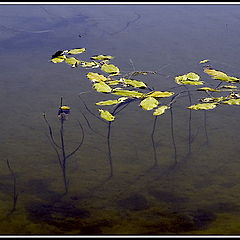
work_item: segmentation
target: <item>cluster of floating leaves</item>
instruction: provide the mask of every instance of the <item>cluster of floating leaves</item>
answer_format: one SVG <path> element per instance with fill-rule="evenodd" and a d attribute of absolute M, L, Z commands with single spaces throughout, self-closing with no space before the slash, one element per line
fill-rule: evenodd
<path fill-rule="evenodd" d="M 86 75 L 87 79 L 91 81 L 93 89 L 98 92 L 108 94 L 120 96 L 118 99 L 113 99 L 102 101 L 94 103 L 98 106 L 113 106 L 121 103 L 128 102 L 132 100 L 139 100 L 139 105 L 142 109 L 147 110 L 153 110 L 153 115 L 157 116 L 163 114 L 165 110 L 170 108 L 169 106 L 160 104 L 159 99 L 169 97 L 175 94 L 174 92 L 162 91 L 154 91 L 149 88 L 145 82 L 131 78 L 140 75 L 146 75 L 149 73 L 156 73 L 154 72 L 135 71 L 130 74 L 130 76 L 121 74 L 120 69 L 109 61 L 115 58 L 113 56 L 105 55 L 96 55 L 91 57 L 89 62 L 70 56 L 85 52 L 87 50 L 84 48 L 79 48 L 77 49 L 57 51 L 51 58 L 51 62 L 56 63 L 64 62 L 71 65 L 71 67 L 83 67 L 91 69 L 95 68 L 99 68 L 102 72 L 102 74 L 90 71 Z M 100 116 L 104 119 L 108 121 L 113 121 L 115 118 L 115 116 L 107 110 L 102 109 L 98 109 Z"/>
<path fill-rule="evenodd" d="M 92 56 L 90 61 L 84 61 L 72 56 L 73 55 L 84 53 L 87 50 L 84 48 L 79 48 L 75 49 L 58 51 L 51 57 L 51 62 L 56 63 L 64 62 L 74 67 L 82 67 L 88 69 L 100 68 L 101 73 L 97 73 L 91 71 L 86 74 L 87 79 L 91 81 L 93 89 L 98 92 L 108 94 L 120 96 L 118 99 L 113 99 L 101 101 L 94 103 L 98 106 L 115 106 L 119 104 L 126 103 L 132 100 L 138 100 L 141 108 L 148 111 L 152 109 L 154 117 L 165 113 L 165 111 L 171 107 L 171 101 L 168 105 L 163 105 L 159 102 L 161 98 L 167 98 L 172 96 L 176 93 L 167 91 L 156 91 L 147 86 L 146 82 L 134 79 L 138 75 L 146 75 L 150 72 L 143 72 L 135 71 L 129 74 L 122 74 L 119 68 L 110 62 L 115 57 L 108 55 L 98 55 Z M 237 86 L 231 85 L 224 85 L 224 86 L 213 88 L 206 86 L 196 89 L 196 91 L 203 91 L 208 93 L 209 97 L 199 99 L 200 103 L 187 107 L 188 109 L 197 110 L 206 110 L 213 109 L 220 104 L 236 105 L 240 105 L 240 96 L 238 93 L 239 90 Z M 236 77 L 230 76 L 223 72 L 214 69 L 206 65 L 203 69 L 204 73 L 208 74 L 213 80 L 218 80 L 232 84 L 240 83 L 240 79 Z M 205 82 L 200 80 L 200 76 L 194 72 L 189 72 L 186 74 L 180 75 L 175 77 L 175 82 L 180 85 L 191 85 L 196 86 L 205 84 Z M 102 109 L 98 109 L 100 116 L 107 121 L 111 121 L 115 120 L 115 116 L 107 110 Z M 228 92 L 227 96 L 214 97 L 212 94 L 215 92 Z M 201 64 L 208 63 L 209 59 L 198 62 Z"/>

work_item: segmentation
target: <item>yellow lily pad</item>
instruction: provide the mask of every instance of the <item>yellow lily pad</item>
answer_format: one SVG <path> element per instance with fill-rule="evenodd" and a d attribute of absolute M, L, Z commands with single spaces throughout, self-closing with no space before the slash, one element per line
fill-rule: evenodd
<path fill-rule="evenodd" d="M 223 102 L 224 104 L 233 105 L 240 105 L 240 99 L 231 99 Z"/>
<path fill-rule="evenodd" d="M 51 62 L 55 63 L 59 63 L 65 61 L 66 57 L 64 54 L 63 56 L 59 56 L 51 59 Z"/>
<path fill-rule="evenodd" d="M 118 67 L 117 67 L 112 64 L 103 64 L 101 68 L 101 70 L 107 73 L 112 74 L 116 74 L 114 75 L 119 74 L 120 71 Z"/>
<path fill-rule="evenodd" d="M 113 89 L 112 92 L 112 94 L 123 96 L 130 97 L 138 98 L 142 98 L 144 95 L 145 94 L 135 91 L 128 90 L 118 89 Z"/>
<path fill-rule="evenodd" d="M 98 92 L 108 93 L 112 91 L 112 88 L 107 85 L 107 84 L 102 81 L 103 82 L 100 82 L 94 83 L 92 87 Z"/>
<path fill-rule="evenodd" d="M 153 115 L 157 116 L 160 115 L 164 114 L 167 108 L 168 109 L 171 107 L 164 105 L 159 107 L 153 112 Z"/>
<path fill-rule="evenodd" d="M 96 56 L 92 56 L 91 59 L 98 60 L 109 60 L 115 58 L 113 56 L 105 55 L 94 55 Z"/>
<path fill-rule="evenodd" d="M 149 96 L 154 97 L 169 97 L 173 95 L 174 93 L 175 92 L 171 92 L 165 91 L 166 92 L 158 91 L 153 91 L 151 92 L 146 94 L 147 97 L 151 97 Z"/>
<path fill-rule="evenodd" d="M 68 106 L 61 106 L 60 109 L 63 110 L 70 110 L 70 107 Z"/>
<path fill-rule="evenodd" d="M 206 91 L 215 92 L 219 92 L 219 90 L 207 87 L 203 87 L 196 90 L 201 91 Z"/>
<path fill-rule="evenodd" d="M 109 111 L 101 109 L 98 109 L 99 112 L 101 117 L 106 120 L 109 121 L 113 121 L 115 118 L 116 117 L 112 115 Z"/>
<path fill-rule="evenodd" d="M 204 72 L 211 76 L 211 78 L 223 81 L 230 82 L 239 82 L 240 80 L 240 79 L 235 77 L 229 76 L 225 73 L 220 71 L 208 68 L 206 68 L 205 67 Z"/>
<path fill-rule="evenodd" d="M 101 101 L 94 104 L 98 105 L 114 105 L 119 103 L 119 101 L 117 100 L 107 100 L 105 101 Z"/>
<path fill-rule="evenodd" d="M 199 104 L 192 105 L 186 108 L 189 108 L 187 109 L 198 110 L 205 110 L 214 109 L 217 105 L 217 103 L 203 103 Z"/>
<path fill-rule="evenodd" d="M 86 51 L 86 49 L 84 48 L 80 48 L 76 49 L 73 49 L 68 51 L 68 54 L 72 54 L 73 55 L 82 53 Z"/>
<path fill-rule="evenodd" d="M 123 77 L 122 81 L 126 84 L 132 86 L 136 88 L 147 88 L 147 86 L 144 82 L 135 80 L 128 79 L 124 79 Z"/>
<path fill-rule="evenodd" d="M 220 87 L 222 90 L 222 88 L 229 89 L 236 89 L 238 87 L 236 86 L 229 85 L 225 85 Z"/>
<path fill-rule="evenodd" d="M 203 64 L 204 63 L 211 61 L 207 59 L 203 60 L 202 59 L 199 63 Z"/>
<path fill-rule="evenodd" d="M 99 64 L 98 63 L 93 61 L 91 62 L 81 61 L 80 65 L 82 66 L 80 67 L 86 67 L 95 68 L 99 67 Z"/>
<path fill-rule="evenodd" d="M 151 110 L 156 107 L 157 107 L 159 103 L 158 100 L 153 97 L 149 97 L 145 98 L 145 99 L 141 101 L 139 105 L 145 110 Z"/>
<path fill-rule="evenodd" d="M 73 57 L 68 57 L 70 58 L 66 58 L 65 61 L 66 63 L 72 65 L 73 66 L 77 66 L 75 65 L 80 64 L 80 61 L 77 59 Z"/>
<path fill-rule="evenodd" d="M 92 72 L 90 72 L 87 74 L 87 78 L 92 81 L 94 82 L 98 82 L 105 81 L 108 79 L 106 77 L 100 74 Z"/>
<path fill-rule="evenodd" d="M 187 79 L 194 81 L 198 81 L 200 78 L 201 77 L 197 74 L 193 72 L 189 72 L 187 75 L 186 73 Z"/>

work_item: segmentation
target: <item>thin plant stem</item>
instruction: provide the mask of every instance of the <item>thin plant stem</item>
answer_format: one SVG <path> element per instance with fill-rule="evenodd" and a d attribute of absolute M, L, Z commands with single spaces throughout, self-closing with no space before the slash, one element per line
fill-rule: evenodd
<path fill-rule="evenodd" d="M 53 132 L 51 127 L 46 117 L 46 115 L 44 112 L 43 115 L 45 121 L 48 126 L 49 130 L 49 134 L 53 145 L 54 145 L 58 148 L 61 148 L 56 142 L 53 136 Z"/>
<path fill-rule="evenodd" d="M 157 166 L 158 164 L 157 158 L 156 149 L 154 138 L 154 135 L 156 127 L 157 117 L 159 116 L 155 116 L 153 123 L 153 126 L 151 135 L 151 139 L 153 148 L 154 162 L 154 166 Z"/>
<path fill-rule="evenodd" d="M 17 201 L 18 197 L 18 193 L 16 189 L 16 176 L 10 165 L 10 163 L 8 159 L 6 159 L 7 165 L 13 180 L 12 198 L 12 207 L 8 215 L 12 214 L 16 209 Z"/>
<path fill-rule="evenodd" d="M 66 156 L 66 160 L 67 159 L 76 153 L 82 145 L 84 140 L 85 134 L 84 135 L 84 130 L 79 120 L 77 120 L 80 127 L 82 131 L 82 138 L 79 144 L 75 149 L 76 150 L 74 150 Z"/>
<path fill-rule="evenodd" d="M 204 110 L 204 128 L 206 139 L 206 143 L 208 146 L 209 140 L 207 129 L 207 112 L 208 111 Z"/>
<path fill-rule="evenodd" d="M 64 120 L 62 116 L 61 115 L 60 124 L 60 135 L 61 145 L 62 161 L 62 170 L 64 185 L 65 189 L 65 193 L 69 192 L 68 191 L 68 185 L 66 173 L 66 155 L 65 151 L 64 134 Z"/>
<path fill-rule="evenodd" d="M 177 151 L 175 139 L 174 132 L 174 126 L 173 113 L 172 106 L 170 109 L 170 114 L 171 118 L 170 119 L 171 131 L 172 143 L 174 151 L 174 162 L 176 165 L 177 161 Z"/>
<path fill-rule="evenodd" d="M 80 96 L 79 94 L 78 96 L 82 102 L 87 111 L 96 118 L 100 120 L 106 124 L 106 122 L 101 118 L 94 114 L 87 106 L 85 102 Z"/>
<path fill-rule="evenodd" d="M 111 137 L 111 123 L 113 122 L 109 122 L 108 125 L 107 140 L 108 154 L 108 158 L 110 169 L 110 176 L 108 177 L 112 177 L 113 175 L 113 171 L 112 156 L 111 147 L 111 143 L 110 139 L 111 141 L 110 135 Z"/>
<path fill-rule="evenodd" d="M 191 148 L 192 137 L 191 128 L 192 112 L 191 108 L 190 110 L 189 108 L 189 112 L 188 127 L 188 152 L 187 156 L 188 155 L 190 154 L 192 149 Z M 190 92 L 188 91 L 189 104 L 192 105 L 192 102 Z M 184 87 L 188 90 L 187 86 L 184 85 Z"/>

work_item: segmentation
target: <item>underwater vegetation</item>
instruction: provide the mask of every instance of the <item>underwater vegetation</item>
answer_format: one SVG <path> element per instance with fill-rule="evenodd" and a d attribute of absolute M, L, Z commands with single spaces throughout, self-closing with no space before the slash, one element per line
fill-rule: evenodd
<path fill-rule="evenodd" d="M 70 107 L 68 106 L 63 105 L 63 98 L 61 97 L 60 105 L 58 111 L 58 116 L 60 124 L 60 130 L 59 128 L 60 136 L 60 144 L 56 142 L 55 138 L 54 137 L 52 128 L 47 119 L 45 114 L 44 112 L 43 117 L 48 127 L 49 133 L 49 138 L 51 145 L 57 154 L 59 165 L 62 171 L 63 180 L 64 184 L 65 194 L 68 192 L 68 188 L 69 182 L 67 176 L 67 160 L 72 156 L 79 150 L 83 143 L 84 137 L 84 130 L 79 120 L 78 122 L 79 126 L 82 132 L 82 138 L 77 146 L 74 150 L 69 153 L 66 152 L 65 142 L 64 133 L 64 124 L 67 120 L 70 113 Z"/>
<path fill-rule="evenodd" d="M 203 72 L 206 77 L 211 77 L 206 81 L 202 80 L 200 75 L 194 72 L 190 72 L 176 76 L 172 76 L 172 81 L 178 85 L 167 90 L 155 90 L 153 86 L 149 86 L 146 82 L 138 80 L 138 76 L 144 76 L 159 73 L 156 71 L 136 71 L 133 65 L 133 71 L 127 73 L 121 70 L 115 65 L 111 63 L 116 57 L 102 54 L 91 56 L 89 61 L 85 61 L 72 55 L 83 54 L 87 51 L 84 47 L 68 50 L 60 50 L 53 54 L 50 60 L 53 63 L 65 63 L 69 65 L 73 68 L 81 68 L 88 72 L 86 74 L 86 79 L 90 81 L 92 89 L 100 94 L 109 95 L 109 100 L 101 100 L 95 103 L 97 107 L 98 116 L 91 111 L 83 100 L 80 95 L 91 92 L 92 91 L 80 92 L 79 97 L 84 104 L 86 108 L 93 116 L 104 121 L 107 125 L 107 132 L 106 137 L 108 156 L 109 170 L 109 177 L 112 177 L 114 172 L 111 148 L 111 126 L 117 119 L 117 114 L 126 108 L 130 104 L 134 104 L 145 111 L 151 112 L 154 117 L 152 131 L 150 135 L 153 149 L 153 167 L 158 165 L 154 135 L 158 117 L 170 111 L 170 120 L 172 143 L 174 155 L 174 166 L 179 162 L 178 158 L 177 149 L 174 133 L 174 128 L 173 107 L 179 98 L 188 97 L 190 104 L 185 107 L 189 110 L 188 131 L 188 152 L 186 158 L 191 154 L 191 145 L 194 139 L 191 127 L 192 110 L 196 111 L 204 111 L 204 129 L 206 137 L 206 144 L 209 141 L 207 131 L 206 123 L 207 119 L 206 112 L 222 105 L 240 105 L 240 101 L 239 88 L 240 78 L 230 76 L 222 71 L 215 69 L 209 65 L 210 61 L 209 59 L 202 60 L 198 62 L 202 68 Z M 197 103 L 192 104 L 192 95 L 201 93 L 207 95 L 200 98 Z M 215 83 L 216 81 L 216 86 L 212 87 Z M 63 166 L 62 162 L 60 165 Z"/>

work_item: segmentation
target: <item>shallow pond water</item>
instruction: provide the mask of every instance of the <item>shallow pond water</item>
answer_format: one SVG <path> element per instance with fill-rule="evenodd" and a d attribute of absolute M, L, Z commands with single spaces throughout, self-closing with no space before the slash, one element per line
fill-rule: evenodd
<path fill-rule="evenodd" d="M 87 61 L 92 55 L 105 54 L 115 56 L 112 62 L 124 73 L 132 71 L 157 71 L 157 74 L 142 76 L 138 78 L 158 90 L 167 90 L 176 86 L 173 77 L 190 72 L 197 72 L 208 84 L 218 85 L 203 73 L 199 60 L 210 59 L 213 66 L 233 76 L 239 76 L 239 54 L 237 50 L 239 43 L 239 5 L 131 4 L 31 4 L 1 5 L 0 6 L 0 47 L 1 63 L 0 99 L 2 108 L 0 147 L 1 151 L 0 186 L 0 234 L 95 235 L 117 234 L 166 235 L 239 234 L 240 207 L 239 158 L 239 107 L 223 105 L 211 111 L 191 111 L 185 107 L 190 105 L 188 95 L 178 99 L 172 110 L 157 118 L 153 136 L 154 117 L 151 112 L 141 109 L 135 101 L 117 115 L 117 119 L 111 125 L 111 146 L 113 169 L 113 176 L 109 179 L 109 169 L 107 139 L 108 125 L 90 114 L 79 97 L 79 93 L 88 92 L 81 95 L 87 106 L 93 113 L 98 114 L 95 102 L 109 99 L 109 95 L 93 92 L 90 81 L 85 77 L 89 70 L 81 68 L 72 68 L 62 63 L 54 64 L 48 60 L 58 50 L 78 48 L 87 48 L 86 52 L 81 55 Z M 61 171 L 56 153 L 50 144 L 48 127 L 43 118 L 44 111 L 58 142 L 60 135 L 59 131 L 60 123 L 57 114 L 61 96 L 64 104 L 71 106 L 71 113 L 68 120 L 64 123 L 65 135 L 65 146 L 68 153 L 74 150 L 81 140 L 83 134 L 77 121 L 80 121 L 84 130 L 84 140 L 80 149 L 67 162 L 68 193 L 64 195 L 64 185 Z M 16 180 L 16 208 L 13 212 L 13 176 L 7 164 L 7 158 Z M 196 102 L 204 94 L 196 93 L 192 97 L 192 102 Z M 154 145 L 156 153 L 154 158 Z"/>

